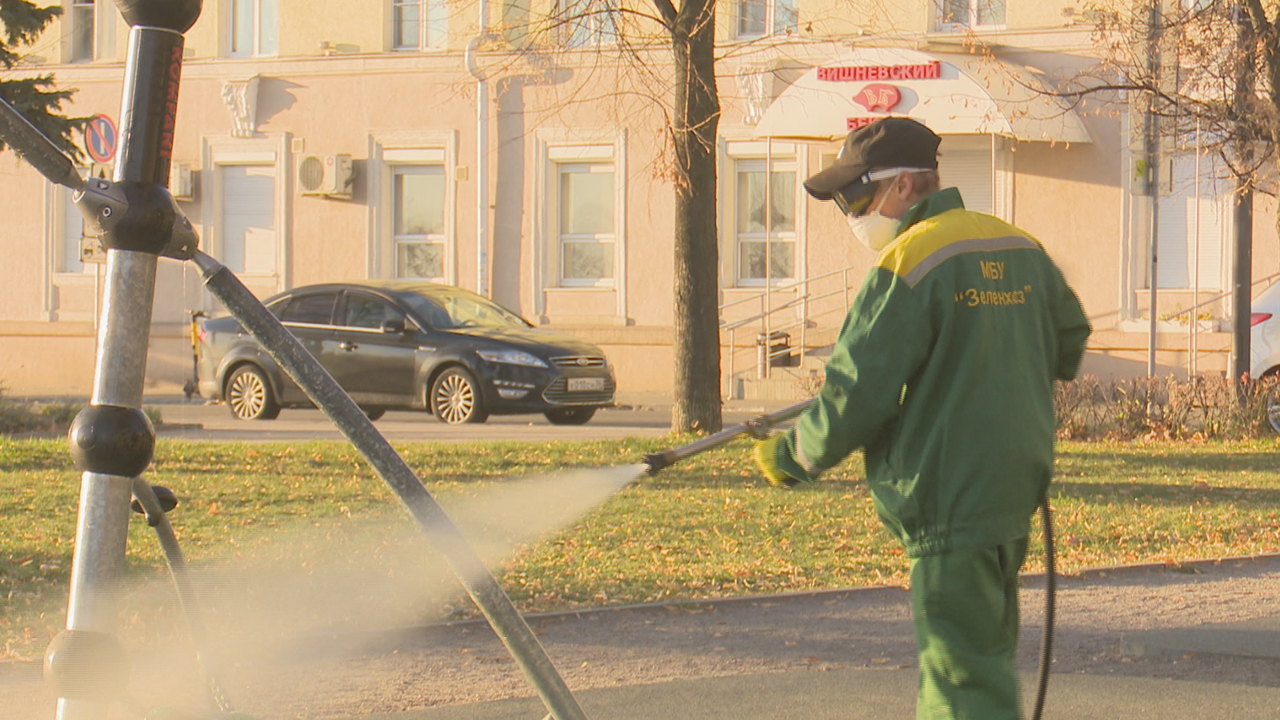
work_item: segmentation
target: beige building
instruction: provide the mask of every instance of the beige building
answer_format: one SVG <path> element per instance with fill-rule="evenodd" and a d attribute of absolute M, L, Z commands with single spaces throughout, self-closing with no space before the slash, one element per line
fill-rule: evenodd
<path fill-rule="evenodd" d="M 621 393 L 669 391 L 672 383 L 673 193 L 664 121 L 671 80 L 669 52 L 636 14 L 610 14 L 604 0 L 469 2 L 458 0 L 217 0 L 187 35 L 172 186 L 206 251 L 235 271 L 261 298 L 301 284 L 362 278 L 425 277 L 486 293 L 539 325 L 562 328 L 599 343 L 614 363 Z M 850 3 L 833 0 L 734 0 L 719 5 L 719 233 L 724 392 L 739 395 L 795 393 L 821 359 L 761 374 L 756 337 L 776 332 L 772 345 L 815 352 L 830 344 L 873 256 L 855 241 L 832 207 L 807 199 L 800 182 L 831 159 L 847 129 L 889 114 L 917 117 L 942 134 L 943 183 L 959 186 L 969 207 L 1008 219 L 1043 241 L 1080 294 L 1096 328 L 1087 369 L 1102 373 L 1145 373 L 1149 287 L 1146 198 L 1135 192 L 1134 120 L 1122 105 L 1066 110 L 1033 88 L 1094 63 L 1090 28 L 1075 0 L 960 0 Z M 12 394 L 88 395 L 103 266 L 82 260 L 82 222 L 66 193 L 9 155 L 0 166 L 0 240 L 8 261 L 0 265 L 0 387 Z M 1160 210 L 1159 304 L 1162 316 L 1212 298 L 1231 287 L 1231 196 L 1205 160 L 1190 152 L 1172 158 Z M 70 114 L 106 116 L 84 145 L 106 159 L 113 143 L 102 131 L 118 119 L 128 29 L 109 0 L 62 0 L 65 14 L 29 51 L 30 71 L 55 73 L 60 86 L 78 89 Z M 149 392 L 176 392 L 191 375 L 190 312 L 218 310 L 189 267 L 164 259 L 158 281 L 148 379 Z M 1227 367 L 1228 304 L 1217 302 L 1158 325 L 1161 371 L 1221 371 Z M 1254 278 L 1269 276 L 1278 265 L 1272 207 L 1259 205 L 1255 214 Z M 969 52 L 975 37 L 995 50 L 990 56 Z"/>

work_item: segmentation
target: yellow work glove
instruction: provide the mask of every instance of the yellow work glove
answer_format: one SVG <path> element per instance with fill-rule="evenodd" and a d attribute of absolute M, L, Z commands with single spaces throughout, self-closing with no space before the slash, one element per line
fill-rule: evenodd
<path fill-rule="evenodd" d="M 753 451 L 753 459 L 765 478 L 773 485 L 779 487 L 792 487 L 798 484 L 799 480 L 785 473 L 780 467 L 777 461 L 778 445 L 783 442 L 784 434 L 778 433 L 761 440 L 755 441 Z"/>

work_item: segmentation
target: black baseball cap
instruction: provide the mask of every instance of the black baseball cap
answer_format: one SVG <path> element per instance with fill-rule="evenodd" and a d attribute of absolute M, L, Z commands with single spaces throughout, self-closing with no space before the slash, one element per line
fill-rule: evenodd
<path fill-rule="evenodd" d="M 874 168 L 898 167 L 925 170 L 937 170 L 937 151 L 941 138 L 923 124 L 909 118 L 889 117 L 850 132 L 833 164 L 805 181 L 803 186 L 814 197 L 820 200 L 831 200 L 836 192 L 858 183 L 868 183 L 867 174 Z"/>

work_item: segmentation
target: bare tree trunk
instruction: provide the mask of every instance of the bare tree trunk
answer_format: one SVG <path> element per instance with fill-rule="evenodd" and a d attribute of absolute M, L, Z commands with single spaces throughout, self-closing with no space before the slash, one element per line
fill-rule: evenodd
<path fill-rule="evenodd" d="M 676 183 L 674 281 L 675 375 L 672 429 L 676 431 L 716 432 L 722 428 L 720 397 L 720 350 L 718 304 L 718 243 L 716 221 L 716 141 L 720 108 L 715 80 L 714 49 L 715 0 L 686 0 L 677 13 L 667 19 L 673 42 L 676 87 L 673 138 L 677 167 L 682 174 Z"/>

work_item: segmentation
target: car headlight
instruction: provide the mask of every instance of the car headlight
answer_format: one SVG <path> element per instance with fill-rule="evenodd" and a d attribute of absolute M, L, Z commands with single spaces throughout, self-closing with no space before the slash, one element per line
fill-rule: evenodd
<path fill-rule="evenodd" d="M 488 362 L 500 363 L 545 368 L 550 367 L 543 360 L 525 351 L 512 349 L 504 349 L 502 350 L 483 350 L 477 351 L 477 355 Z"/>

